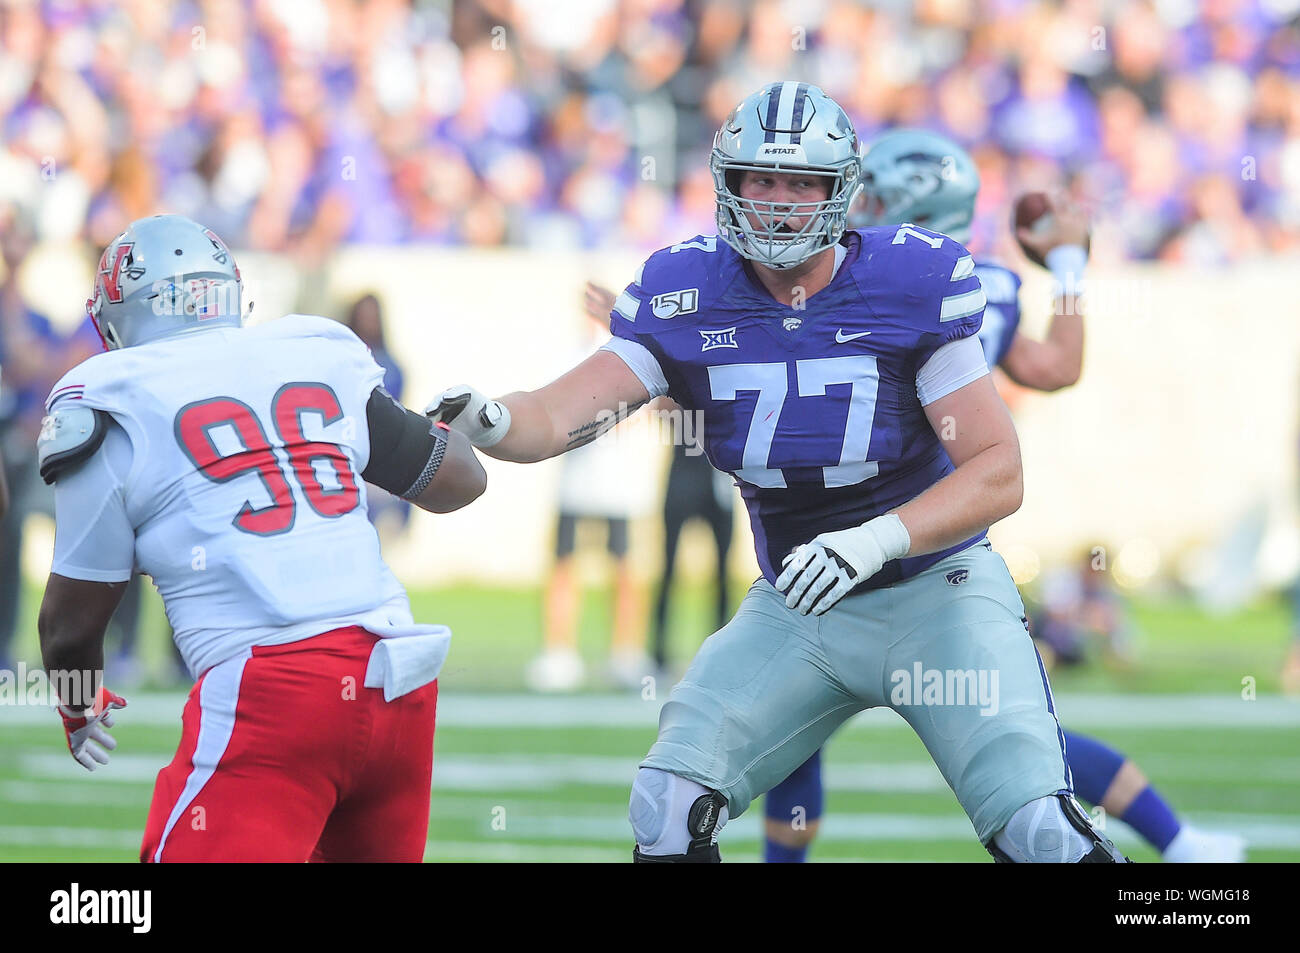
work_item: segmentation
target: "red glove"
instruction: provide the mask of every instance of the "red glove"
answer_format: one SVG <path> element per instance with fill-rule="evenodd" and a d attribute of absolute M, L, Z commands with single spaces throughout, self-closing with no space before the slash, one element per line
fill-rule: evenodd
<path fill-rule="evenodd" d="M 116 748 L 116 742 L 106 730 L 113 726 L 112 710 L 126 707 L 126 700 L 101 685 L 96 705 L 88 710 L 60 705 L 58 711 L 63 720 L 69 748 L 74 758 L 89 771 L 94 771 L 97 765 L 108 764 L 109 752 Z"/>

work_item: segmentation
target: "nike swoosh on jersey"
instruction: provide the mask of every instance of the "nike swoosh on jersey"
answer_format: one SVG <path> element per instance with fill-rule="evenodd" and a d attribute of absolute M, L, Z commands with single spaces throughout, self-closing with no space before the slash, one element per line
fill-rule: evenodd
<path fill-rule="evenodd" d="M 873 332 L 867 331 L 846 335 L 841 328 L 836 334 L 836 343 L 845 343 L 868 335 Z"/>

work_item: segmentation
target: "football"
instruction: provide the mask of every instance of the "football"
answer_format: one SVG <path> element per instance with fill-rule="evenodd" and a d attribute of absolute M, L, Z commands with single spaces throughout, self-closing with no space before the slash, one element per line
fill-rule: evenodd
<path fill-rule="evenodd" d="M 1022 252 L 1028 259 L 1041 267 L 1045 267 L 1045 261 L 1041 255 L 1021 242 L 1018 235 L 1019 229 L 1027 228 L 1035 234 L 1045 233 L 1053 227 L 1053 208 L 1051 200 L 1045 192 L 1036 191 L 1022 194 L 1014 201 L 1012 219 L 1012 232 Z M 1085 250 L 1090 250 L 1090 239 L 1085 242 Z"/>
<path fill-rule="evenodd" d="M 1045 262 L 1037 252 L 1027 247 L 1018 237 L 1020 228 L 1027 228 L 1037 235 L 1052 227 L 1052 208 L 1050 200 L 1044 192 L 1029 192 L 1021 195 L 1014 202 L 1012 219 L 1013 235 L 1025 256 L 1039 266 L 1045 266 Z"/>

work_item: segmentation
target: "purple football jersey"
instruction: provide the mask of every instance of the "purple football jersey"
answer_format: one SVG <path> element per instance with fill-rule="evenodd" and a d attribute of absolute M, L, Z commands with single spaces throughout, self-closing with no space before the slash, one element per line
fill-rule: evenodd
<path fill-rule="evenodd" d="M 999 264 L 991 263 L 978 263 L 974 274 L 979 278 L 987 299 L 983 322 L 979 332 L 980 342 L 984 350 L 987 364 L 991 368 L 999 365 L 1009 349 L 1017 331 L 1020 320 L 1019 295 L 1021 280 L 1013 271 Z"/>
<path fill-rule="evenodd" d="M 846 256 L 830 284 L 795 310 L 773 299 L 742 257 L 715 236 L 701 236 L 653 253 L 618 300 L 610 320 L 613 335 L 640 343 L 656 358 L 668 384 L 668 395 L 686 409 L 702 411 L 704 449 L 712 465 L 735 476 L 748 509 L 763 576 L 774 583 L 786 554 L 819 534 L 853 527 L 911 500 L 954 469 L 917 396 L 916 373 L 941 345 L 979 332 L 985 298 L 970 255 L 959 242 L 922 228 L 909 225 L 851 230 L 842 240 Z M 945 551 L 890 562 L 862 586 L 873 589 L 909 577 L 983 537 L 983 532 Z"/>

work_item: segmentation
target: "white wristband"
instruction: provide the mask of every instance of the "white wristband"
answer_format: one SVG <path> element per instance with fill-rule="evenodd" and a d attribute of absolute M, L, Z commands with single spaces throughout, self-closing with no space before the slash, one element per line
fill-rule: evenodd
<path fill-rule="evenodd" d="M 910 534 L 897 515 L 892 512 L 868 521 L 863 526 L 871 530 L 884 553 L 883 563 L 904 557 L 911 548 Z"/>
<path fill-rule="evenodd" d="M 1089 253 L 1082 247 L 1077 245 L 1060 245 L 1047 252 L 1044 259 L 1048 269 L 1065 290 L 1074 291 L 1081 284 Z"/>

